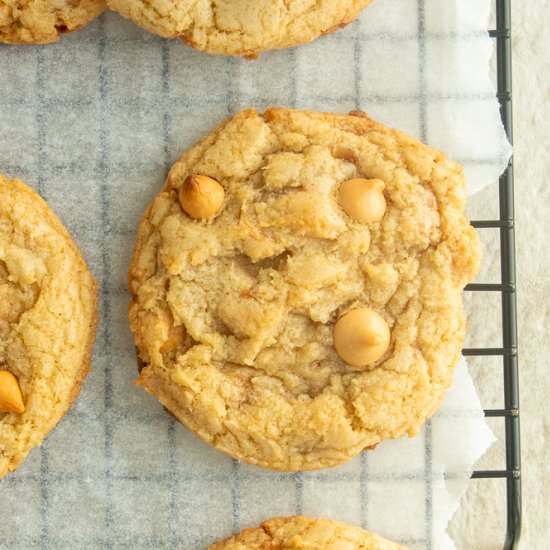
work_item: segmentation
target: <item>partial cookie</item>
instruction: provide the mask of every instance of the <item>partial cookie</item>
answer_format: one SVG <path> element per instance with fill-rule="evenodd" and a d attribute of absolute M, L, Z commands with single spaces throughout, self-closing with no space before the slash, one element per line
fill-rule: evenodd
<path fill-rule="evenodd" d="M 213 54 L 255 56 L 264 51 L 289 47 L 309 42 L 321 35 L 329 33 L 353 21 L 371 0 L 212 0 L 208 1 L 180 0 L 169 2 L 162 0 L 107 0 L 109 7 L 129 18 L 142 27 L 163 37 L 178 37 L 195 48 Z"/>
<path fill-rule="evenodd" d="M 405 547 L 382 538 L 374 534 L 354 526 L 324 518 L 316 519 L 301 516 L 291 517 L 274 518 L 265 522 L 257 528 L 245 529 L 240 533 L 228 539 L 211 546 L 208 550 L 273 550 L 277 549 L 340 550 L 407 550 Z"/>
<path fill-rule="evenodd" d="M 97 318 L 96 284 L 79 251 L 61 222 L 35 192 L 18 180 L 10 181 L 0 174 L 0 478 L 17 468 L 32 448 L 38 446 L 66 412 L 79 392 L 82 381 L 88 373 Z"/>
<path fill-rule="evenodd" d="M 400 132 L 385 127 L 358 113 L 354 116 L 272 109 L 262 115 L 250 109 L 227 121 L 182 156 L 169 173 L 164 189 L 147 209 L 139 231 L 129 277 L 131 293 L 130 321 L 142 364 L 140 383 L 184 424 L 209 443 L 233 457 L 266 468 L 291 471 L 337 466 L 384 439 L 416 434 L 440 404 L 452 380 L 466 331 L 461 288 L 476 275 L 479 259 L 479 238 L 464 216 L 465 185 L 462 168 L 441 153 Z"/>
<path fill-rule="evenodd" d="M 71 32 L 85 26 L 102 13 L 106 8 L 104 0 L 0 0 L 0 42 L 16 44 L 43 44 L 57 41 L 62 33 Z"/>

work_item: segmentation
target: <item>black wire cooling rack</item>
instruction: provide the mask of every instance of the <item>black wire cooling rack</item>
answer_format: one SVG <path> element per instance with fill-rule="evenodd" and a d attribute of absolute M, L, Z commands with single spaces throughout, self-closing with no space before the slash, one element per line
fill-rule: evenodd
<path fill-rule="evenodd" d="M 514 203 L 514 181 L 513 158 L 499 180 L 499 219 L 477 221 L 471 222 L 475 227 L 481 229 L 499 229 L 500 236 L 501 284 L 471 284 L 466 287 L 467 291 L 501 292 L 502 310 L 502 348 L 479 348 L 462 350 L 465 356 L 502 356 L 504 391 L 504 409 L 485 409 L 485 417 L 501 417 L 505 424 L 505 436 L 506 470 L 479 470 L 473 472 L 472 479 L 489 479 L 500 478 L 506 481 L 506 507 L 507 523 L 504 550 L 512 550 L 518 548 L 522 525 L 521 484 L 520 422 L 518 371 L 515 238 Z M 511 9 L 511 0 L 496 0 L 496 29 L 489 32 L 496 41 L 497 63 L 497 96 L 499 100 L 502 122 L 511 143 L 513 139 L 512 94 Z"/>

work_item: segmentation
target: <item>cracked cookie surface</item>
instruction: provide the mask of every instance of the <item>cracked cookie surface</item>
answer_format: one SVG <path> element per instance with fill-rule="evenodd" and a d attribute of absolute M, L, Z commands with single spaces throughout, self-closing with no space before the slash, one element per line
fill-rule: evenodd
<path fill-rule="evenodd" d="M 74 31 L 88 24 L 106 9 L 106 3 L 102 0 L 0 0 L 0 42 L 19 44 L 43 44 L 57 41 L 62 33 Z"/>
<path fill-rule="evenodd" d="M 95 282 L 77 248 L 66 230 L 44 201 L 30 188 L 18 180 L 10 181 L 0 174 L 0 371 L 7 371 L 16 377 L 25 403 L 24 413 L 0 412 L 0 478 L 17 467 L 33 447 L 39 445 L 68 409 L 79 392 L 81 383 L 88 372 L 97 317 L 96 292 Z"/>
<path fill-rule="evenodd" d="M 275 518 L 267 521 L 257 528 L 246 529 L 235 536 L 211 546 L 208 550 L 289 550 L 294 549 L 327 550 L 407 550 L 405 547 L 382 538 L 372 533 L 351 525 L 323 518 L 315 519 L 302 516 Z"/>
<path fill-rule="evenodd" d="M 444 398 L 463 345 L 465 324 L 461 290 L 476 274 L 479 258 L 479 238 L 464 216 L 465 187 L 462 168 L 441 153 L 400 132 L 385 127 L 358 113 L 354 116 L 272 109 L 262 115 L 253 110 L 243 111 L 213 131 L 181 157 L 171 169 L 164 188 L 148 208 L 140 227 L 129 276 L 131 294 L 130 321 L 142 367 L 139 381 L 184 424 L 204 440 L 237 459 L 270 469 L 290 471 L 332 467 L 385 439 L 415 434 Z M 353 367 L 342 360 L 334 349 L 333 332 L 336 321 L 351 310 L 368 306 L 386 321 L 392 336 L 385 355 L 366 367 Z M 381 222 L 360 223 L 349 217 L 338 202 L 339 185 L 354 178 L 382 179 L 387 207 Z M 194 220 L 182 210 L 177 196 L 188 177 L 196 173 L 214 179 L 222 185 L 226 196 L 219 212 L 209 221 Z"/>
<path fill-rule="evenodd" d="M 177 0 L 170 2 L 162 0 L 107 0 L 110 8 L 133 20 L 137 24 L 150 31 L 165 37 L 178 37 L 195 48 L 214 54 L 255 56 L 264 51 L 293 46 L 311 41 L 321 35 L 329 33 L 353 21 L 371 0 Z"/>

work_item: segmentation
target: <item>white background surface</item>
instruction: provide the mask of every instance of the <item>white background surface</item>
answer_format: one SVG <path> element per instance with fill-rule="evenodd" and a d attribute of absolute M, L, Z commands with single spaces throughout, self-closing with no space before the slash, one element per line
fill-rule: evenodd
<path fill-rule="evenodd" d="M 550 21 L 550 3 L 546 0 L 513 0 L 514 99 L 516 200 L 519 301 L 519 330 L 522 426 L 524 527 L 521 550 L 545 550 L 550 548 L 550 266 L 549 236 L 550 232 L 550 58 L 550 34 L 548 28 Z M 496 500 L 503 495 L 498 483 L 471 482 L 466 498 L 454 523 L 453 533 L 460 543 L 459 548 L 478 550 L 500 550 L 501 546 L 493 542 L 497 534 L 502 532 L 504 522 L 493 512 Z M 501 388 L 495 387 L 493 373 L 490 369 L 478 369 L 476 378 L 483 398 L 490 401 Z M 484 465 L 496 467 L 502 466 L 490 452 Z M 487 189 L 479 200 L 492 198 L 492 190 Z"/>

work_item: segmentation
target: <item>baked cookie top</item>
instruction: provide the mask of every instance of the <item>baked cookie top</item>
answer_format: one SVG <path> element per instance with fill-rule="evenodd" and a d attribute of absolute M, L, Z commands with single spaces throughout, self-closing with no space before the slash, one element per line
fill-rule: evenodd
<path fill-rule="evenodd" d="M 81 382 L 88 372 L 97 316 L 95 282 L 76 246 L 59 220 L 35 192 L 18 180 L 10 181 L 0 174 L 0 478 L 17 467 L 33 447 L 38 446 L 64 414 L 79 392 Z"/>
<path fill-rule="evenodd" d="M 479 257 L 479 238 L 464 216 L 465 185 L 462 168 L 439 152 L 398 131 L 387 128 L 358 113 L 347 116 L 271 108 L 262 115 L 253 110 L 241 112 L 208 135 L 175 163 L 163 189 L 146 211 L 140 228 L 129 276 L 131 294 L 130 321 L 143 367 L 139 381 L 188 427 L 206 441 L 238 459 L 270 469 L 291 471 L 336 466 L 384 439 L 415 434 L 442 401 L 463 345 L 465 326 L 461 290 L 476 274 Z M 355 211 L 355 202 L 363 206 L 361 184 L 354 203 L 346 188 L 352 182 L 367 183 L 367 207 Z"/>
<path fill-rule="evenodd" d="M 145 29 L 165 37 L 179 37 L 193 47 L 214 54 L 255 56 L 266 50 L 289 47 L 308 42 L 323 34 L 331 32 L 355 19 L 370 0 L 176 0 L 169 2 L 162 0 L 107 0 L 109 7 L 134 21 Z"/>
<path fill-rule="evenodd" d="M 0 0 L 0 42 L 19 44 L 43 44 L 57 41 L 62 33 L 74 31 L 86 25 L 107 9 L 104 0 Z"/>
<path fill-rule="evenodd" d="M 316 519 L 300 516 L 290 517 L 275 518 L 265 522 L 257 528 L 246 529 L 233 537 L 211 546 L 208 550 L 290 550 L 294 549 L 323 550 L 408 550 L 404 547 L 367 531 L 351 525 L 323 518 Z"/>

